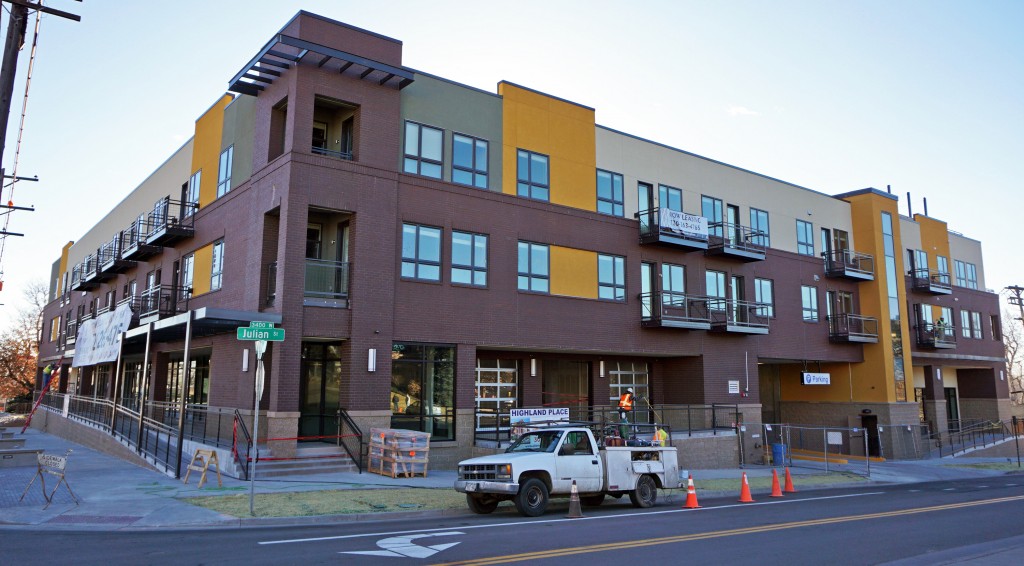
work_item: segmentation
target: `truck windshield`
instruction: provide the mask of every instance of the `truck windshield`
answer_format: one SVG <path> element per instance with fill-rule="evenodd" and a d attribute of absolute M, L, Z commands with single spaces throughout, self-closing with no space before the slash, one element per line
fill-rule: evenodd
<path fill-rule="evenodd" d="M 537 431 L 528 433 L 521 436 L 507 449 L 507 452 L 554 452 L 564 431 L 550 430 L 545 431 Z"/>

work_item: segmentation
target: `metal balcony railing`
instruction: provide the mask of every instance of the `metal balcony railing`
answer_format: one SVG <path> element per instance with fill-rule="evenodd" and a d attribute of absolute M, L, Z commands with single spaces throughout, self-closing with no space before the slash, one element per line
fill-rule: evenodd
<path fill-rule="evenodd" d="M 350 151 L 345 151 L 333 150 L 322 147 L 312 146 L 312 153 L 346 160 L 353 160 L 353 153 Z"/>
<path fill-rule="evenodd" d="M 708 306 L 712 329 L 744 333 L 767 334 L 769 325 L 769 311 L 771 304 L 714 297 L 707 297 Z"/>
<path fill-rule="evenodd" d="M 198 203 L 193 202 L 173 200 L 169 197 L 165 197 L 156 202 L 153 208 L 146 216 L 146 222 L 148 226 L 148 231 L 145 242 L 151 245 L 165 245 L 182 238 L 191 237 L 194 233 L 195 213 L 198 207 Z"/>
<path fill-rule="evenodd" d="M 912 280 L 912 287 L 917 290 L 922 290 L 938 294 L 948 294 L 952 293 L 952 285 L 949 273 L 944 273 L 936 271 L 930 271 L 926 268 L 913 269 L 910 273 Z"/>
<path fill-rule="evenodd" d="M 314 259 L 305 259 L 305 277 L 304 296 L 309 297 L 332 299 L 343 299 L 348 297 L 349 273 L 350 264 L 346 262 L 331 261 Z"/>
<path fill-rule="evenodd" d="M 878 320 L 873 317 L 847 313 L 832 315 L 828 317 L 830 341 L 837 342 L 877 343 L 878 339 Z"/>
<path fill-rule="evenodd" d="M 846 249 L 841 249 L 824 254 L 826 275 L 832 277 L 844 277 L 868 280 L 874 279 L 874 263 L 873 256 Z"/>
<path fill-rule="evenodd" d="M 717 222 L 709 225 L 709 242 L 708 249 L 709 253 L 716 252 L 725 255 L 732 255 L 748 259 L 765 259 L 767 236 L 763 231 L 753 229 L 747 226 L 722 222 Z"/>
<path fill-rule="evenodd" d="M 157 286 L 143 290 L 140 296 L 139 313 L 139 318 L 146 318 L 155 316 L 162 318 L 175 315 L 187 311 L 191 293 L 191 287 L 179 287 L 175 285 L 157 285 Z"/>
<path fill-rule="evenodd" d="M 690 295 L 669 291 L 643 293 L 640 295 L 642 310 L 641 322 L 645 326 L 686 328 L 695 329 L 710 329 L 711 323 L 708 306 L 708 297 Z"/>
<path fill-rule="evenodd" d="M 701 220 L 688 214 L 682 218 L 691 218 L 694 222 L 683 222 L 675 223 L 671 222 L 672 218 L 679 218 L 680 214 L 669 211 L 663 212 L 659 206 L 650 209 L 638 212 L 635 216 L 639 221 L 639 230 L 640 242 L 644 244 L 655 243 L 672 245 L 693 250 L 707 249 L 708 245 L 707 229 L 700 226 Z"/>
<path fill-rule="evenodd" d="M 928 322 L 919 322 L 916 327 L 917 341 L 919 346 L 938 349 L 948 349 L 956 347 L 956 329 L 952 324 L 948 323 L 941 324 Z"/>

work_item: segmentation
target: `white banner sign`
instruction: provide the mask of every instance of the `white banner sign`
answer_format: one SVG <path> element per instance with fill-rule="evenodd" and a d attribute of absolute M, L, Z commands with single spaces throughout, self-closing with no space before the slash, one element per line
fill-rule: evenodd
<path fill-rule="evenodd" d="M 105 313 L 95 318 L 84 322 L 79 329 L 75 346 L 75 353 L 72 364 L 73 368 L 115 361 L 119 355 L 121 334 L 127 330 L 131 322 L 132 312 L 129 305 L 125 304 L 120 306 L 114 311 Z"/>
<path fill-rule="evenodd" d="M 569 408 L 536 408 L 532 409 L 510 409 L 510 421 L 513 426 L 517 424 L 530 424 L 558 422 L 567 422 L 569 419 Z"/>
<path fill-rule="evenodd" d="M 807 385 L 830 385 L 830 373 L 818 373 L 802 372 L 802 384 Z"/>
<path fill-rule="evenodd" d="M 682 212 L 662 208 L 660 211 L 660 225 L 662 229 L 692 237 L 696 237 L 702 239 L 708 239 L 708 223 L 706 218 L 702 216 L 693 215 Z"/>

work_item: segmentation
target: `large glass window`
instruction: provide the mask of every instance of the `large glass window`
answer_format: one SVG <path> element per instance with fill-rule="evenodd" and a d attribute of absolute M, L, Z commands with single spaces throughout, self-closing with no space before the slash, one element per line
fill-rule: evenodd
<path fill-rule="evenodd" d="M 406 278 L 434 281 L 440 281 L 440 258 L 441 230 L 437 228 L 408 224 L 403 224 L 402 249 L 402 268 L 401 277 Z"/>
<path fill-rule="evenodd" d="M 525 242 L 518 242 L 518 289 L 520 290 L 549 293 L 549 249 L 547 245 Z"/>
<path fill-rule="evenodd" d="M 182 259 L 181 270 L 181 279 L 182 297 L 190 297 L 192 292 L 194 269 L 194 254 L 188 254 Z M 134 284 L 131 289 L 134 295 Z M 132 284 L 136 283 L 132 281 Z"/>
<path fill-rule="evenodd" d="M 801 220 L 796 220 L 797 240 L 797 254 L 815 256 L 814 248 L 813 231 L 813 227 L 812 223 Z"/>
<path fill-rule="evenodd" d="M 658 189 L 659 193 L 658 201 L 659 207 L 679 212 L 682 212 L 682 193 L 680 189 L 675 188 L 664 185 L 659 185 Z"/>
<path fill-rule="evenodd" d="M 662 300 L 665 305 L 684 306 L 685 284 L 685 266 L 669 264 L 662 264 Z"/>
<path fill-rule="evenodd" d="M 442 175 L 443 149 L 443 130 L 407 121 L 405 129 L 404 163 L 403 168 L 404 172 L 441 179 Z"/>
<path fill-rule="evenodd" d="M 813 322 L 817 322 L 819 317 L 818 303 L 817 288 L 813 286 L 806 286 L 801 286 L 802 308 L 803 321 Z"/>
<path fill-rule="evenodd" d="M 222 278 L 224 258 L 224 242 L 221 240 L 214 243 L 212 247 L 211 275 L 210 288 L 211 291 L 220 289 L 222 286 Z"/>
<path fill-rule="evenodd" d="M 548 201 L 550 188 L 549 179 L 549 160 L 548 156 L 521 149 L 517 153 L 517 194 L 520 196 L 543 201 Z"/>
<path fill-rule="evenodd" d="M 394 343 L 392 353 L 392 377 L 389 403 L 392 409 L 391 428 L 429 432 L 432 440 L 455 440 L 455 412 L 454 401 L 455 379 L 455 347 L 446 346 L 400 343 Z"/>
<path fill-rule="evenodd" d="M 184 378 L 185 371 L 183 360 L 179 358 L 169 362 L 167 368 L 167 380 L 165 388 L 165 400 L 176 404 L 180 403 L 182 394 L 186 395 L 186 402 L 192 404 L 207 404 L 210 380 L 210 355 L 199 355 L 190 357 L 190 364 L 189 379 Z"/>
<path fill-rule="evenodd" d="M 625 301 L 625 291 L 624 258 L 619 256 L 604 255 L 598 254 L 598 284 L 599 298 L 602 299 L 618 301 Z"/>
<path fill-rule="evenodd" d="M 608 377 L 609 390 L 610 394 L 609 401 L 612 406 L 616 406 L 621 396 L 626 393 L 628 389 L 632 387 L 636 401 L 634 405 L 635 411 L 628 417 L 635 422 L 650 422 L 650 413 L 640 409 L 646 406 L 640 399 L 649 399 L 650 394 L 649 387 L 649 376 L 647 364 L 642 362 L 606 362 L 606 370 Z"/>
<path fill-rule="evenodd" d="M 752 232 L 751 240 L 752 244 L 761 245 L 766 247 L 770 246 L 769 216 L 767 211 L 751 208 L 750 211 L 750 224 Z"/>
<path fill-rule="evenodd" d="M 217 193 L 218 198 L 228 193 L 231 189 L 231 180 L 233 161 L 233 145 L 230 146 L 221 153 L 219 161 L 219 167 Z"/>
<path fill-rule="evenodd" d="M 971 321 L 972 337 L 976 339 L 983 339 L 983 331 L 981 323 L 981 313 L 971 311 Z"/>
<path fill-rule="evenodd" d="M 501 430 L 509 430 L 509 410 L 518 406 L 518 363 L 514 360 L 488 359 L 478 359 L 476 371 L 476 429 L 494 430 L 496 426 Z"/>
<path fill-rule="evenodd" d="M 954 260 L 956 274 L 956 285 L 959 286 L 974 289 L 978 289 L 977 273 L 975 264 L 965 262 L 958 260 Z"/>
<path fill-rule="evenodd" d="M 623 179 L 622 175 L 606 171 L 597 170 L 597 211 L 601 213 L 622 217 L 624 214 L 623 185 Z"/>
<path fill-rule="evenodd" d="M 885 279 L 887 288 L 890 332 L 890 341 L 893 353 L 893 368 L 895 395 L 897 401 L 905 402 L 907 398 L 904 362 L 904 355 L 900 314 L 900 302 L 898 296 L 898 289 L 899 281 L 896 266 L 896 253 L 893 222 L 891 213 L 881 211 L 881 218 L 883 238 L 883 248 L 885 260 Z"/>
<path fill-rule="evenodd" d="M 702 215 L 707 219 L 709 228 L 709 235 L 713 236 L 724 237 L 723 217 L 723 202 L 719 199 L 702 195 L 701 203 Z"/>
<path fill-rule="evenodd" d="M 971 327 L 970 312 L 965 309 L 960 310 L 961 320 L 960 322 L 961 326 L 961 333 L 962 337 L 967 338 L 971 338 Z"/>
<path fill-rule="evenodd" d="M 487 251 L 488 235 L 452 231 L 452 267 L 451 282 L 461 284 L 477 286 L 487 286 Z"/>
<path fill-rule="evenodd" d="M 727 300 L 726 274 L 723 272 L 708 270 L 706 273 L 706 293 L 709 298 L 709 308 L 713 310 L 722 311 L 726 310 Z"/>
<path fill-rule="evenodd" d="M 978 284 L 976 268 L 975 264 L 967 263 L 966 266 L 966 276 L 967 282 L 966 286 L 971 289 L 978 289 Z"/>
<path fill-rule="evenodd" d="M 774 297 L 773 280 L 758 278 L 754 278 L 755 302 L 760 303 L 765 305 L 763 314 L 769 317 L 774 317 Z"/>
<path fill-rule="evenodd" d="M 488 141 L 460 134 L 453 134 L 452 182 L 476 187 L 484 189 L 488 189 Z"/>
<path fill-rule="evenodd" d="M 197 170 L 190 178 L 188 185 L 186 199 L 188 205 L 183 206 L 182 211 L 182 216 L 185 217 L 189 216 L 194 213 L 195 207 L 199 201 L 202 170 Z M 140 221 L 142 218 L 140 215 Z"/>

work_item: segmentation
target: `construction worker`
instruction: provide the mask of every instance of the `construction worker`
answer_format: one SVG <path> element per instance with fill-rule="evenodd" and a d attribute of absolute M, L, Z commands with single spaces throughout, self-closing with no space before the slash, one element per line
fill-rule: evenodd
<path fill-rule="evenodd" d="M 668 435 L 666 431 L 664 431 L 658 423 L 655 423 L 655 430 L 652 439 L 652 446 L 666 446 L 668 442 Z"/>
<path fill-rule="evenodd" d="M 628 437 L 628 429 L 625 425 L 629 423 L 628 415 L 633 411 L 635 400 L 634 394 L 632 388 L 628 388 L 626 392 L 619 397 L 618 407 L 620 422 L 623 423 L 620 427 L 621 435 L 624 439 Z"/>

